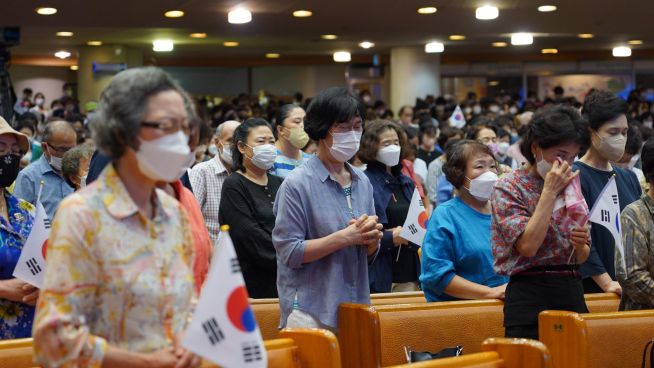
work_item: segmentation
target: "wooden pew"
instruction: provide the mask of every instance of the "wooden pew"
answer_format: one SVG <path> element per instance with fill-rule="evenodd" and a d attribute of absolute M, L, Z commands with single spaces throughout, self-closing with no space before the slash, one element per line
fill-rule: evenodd
<path fill-rule="evenodd" d="M 484 367 L 489 368 L 493 367 L 514 368 L 552 368 L 550 355 L 544 344 L 534 340 L 520 339 L 491 338 L 484 341 L 481 348 L 482 352 L 469 354 L 458 357 L 447 358 L 424 362 L 394 366 L 393 368 L 427 368 Z"/>
<path fill-rule="evenodd" d="M 620 296 L 614 293 L 597 293 L 595 294 L 585 294 L 585 299 L 588 309 L 590 313 L 609 312 L 617 312 L 619 307 L 620 300 Z"/>
<path fill-rule="evenodd" d="M 654 338 L 654 310 L 579 314 L 573 312 L 561 311 L 544 311 L 539 316 L 539 338 L 550 350 L 555 368 L 605 368 L 640 367 L 644 347 L 648 341 Z"/>
<path fill-rule="evenodd" d="M 24 338 L 26 339 L 4 340 L 0 340 L 0 368 L 30 368 L 36 366 L 33 362 L 33 344 L 31 338 Z"/>

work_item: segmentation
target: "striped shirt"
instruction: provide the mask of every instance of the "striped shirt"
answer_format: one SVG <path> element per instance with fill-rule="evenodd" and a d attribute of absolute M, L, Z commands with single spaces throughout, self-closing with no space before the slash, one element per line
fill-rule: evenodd
<path fill-rule="evenodd" d="M 300 160 L 291 158 L 284 156 L 278 148 L 277 152 L 277 156 L 273 166 L 270 171 L 271 174 L 284 178 L 288 176 L 288 174 L 296 168 L 302 165 L 310 159 L 312 155 L 302 152 L 301 151 L 302 157 Z"/>

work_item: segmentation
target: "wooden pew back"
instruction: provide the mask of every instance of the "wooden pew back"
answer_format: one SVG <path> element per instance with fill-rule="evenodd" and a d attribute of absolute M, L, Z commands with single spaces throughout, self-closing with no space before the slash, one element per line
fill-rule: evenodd
<path fill-rule="evenodd" d="M 30 368 L 36 366 L 33 362 L 33 343 L 31 338 L 24 338 L 26 339 L 6 340 L 0 340 L 0 368 Z"/>

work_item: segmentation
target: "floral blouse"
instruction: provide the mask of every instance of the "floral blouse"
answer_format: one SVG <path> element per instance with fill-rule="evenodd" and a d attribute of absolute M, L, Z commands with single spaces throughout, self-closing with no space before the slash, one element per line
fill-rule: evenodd
<path fill-rule="evenodd" d="M 22 250 L 24 244 L 32 228 L 34 216 L 34 208 L 31 204 L 10 195 L 5 191 L 4 199 L 7 205 L 9 222 L 0 216 L 0 280 L 14 279 L 13 272 Z M 0 298 L 0 340 L 30 337 L 34 315 L 34 307 L 21 303 Z"/>
<path fill-rule="evenodd" d="M 195 295 L 193 280 L 193 241 L 186 213 L 175 199 L 157 189 L 153 199 L 155 213 L 154 220 L 143 216 L 129 195 L 113 166 L 109 165 L 94 183 L 63 200 L 59 208 L 50 234 L 44 287 L 40 294 L 34 325 L 35 353 L 38 361 L 47 366 L 69 366 L 100 367 L 108 344 L 118 348 L 136 352 L 151 352 L 171 346 L 185 329 L 191 314 Z"/>

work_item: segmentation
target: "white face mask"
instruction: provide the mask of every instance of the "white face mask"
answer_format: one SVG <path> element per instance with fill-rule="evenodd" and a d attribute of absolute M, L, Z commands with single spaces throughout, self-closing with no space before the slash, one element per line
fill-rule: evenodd
<path fill-rule="evenodd" d="M 365 171 L 367 168 L 367 164 L 363 163 L 365 164 L 363 164 L 359 166 L 353 166 L 360 170 L 363 171 Z"/>
<path fill-rule="evenodd" d="M 233 162 L 232 149 L 231 145 L 224 146 L 223 144 L 223 147 L 221 151 L 219 151 L 219 156 L 224 162 L 230 166 L 233 166 Z"/>
<path fill-rule="evenodd" d="M 266 170 L 270 169 L 273 165 L 277 156 L 276 149 L 274 145 L 270 144 L 258 145 L 260 146 L 251 147 L 253 150 L 253 156 L 251 159 L 252 163 L 257 167 L 261 169 Z"/>
<path fill-rule="evenodd" d="M 57 171 L 61 171 L 62 169 L 62 158 L 51 155 L 50 156 L 49 162 L 53 169 L 54 169 Z"/>
<path fill-rule="evenodd" d="M 394 144 L 385 147 L 378 150 L 376 157 L 376 160 L 390 167 L 396 166 L 399 162 L 401 150 L 400 146 Z"/>
<path fill-rule="evenodd" d="M 506 142 L 500 142 L 498 145 L 498 153 L 503 156 L 507 156 L 506 155 L 510 146 L 510 144 Z"/>
<path fill-rule="evenodd" d="M 544 180 L 547 174 L 551 170 L 553 165 L 549 162 L 545 160 L 541 150 L 541 160 L 537 161 L 536 166 L 537 171 L 543 180 Z"/>
<path fill-rule="evenodd" d="M 354 156 L 359 149 L 362 132 L 352 131 L 344 132 L 330 133 L 333 138 L 332 146 L 328 148 L 333 158 L 341 162 L 346 162 Z"/>
<path fill-rule="evenodd" d="M 208 146 L 208 153 L 213 157 L 215 157 L 218 153 L 218 149 L 216 145 L 214 144 L 212 144 Z"/>
<path fill-rule="evenodd" d="M 472 109 L 473 114 L 477 115 L 480 114 L 481 114 L 482 110 L 481 106 L 479 105 L 474 105 Z"/>
<path fill-rule="evenodd" d="M 513 115 L 517 114 L 518 110 L 516 107 L 511 107 L 509 108 L 509 112 L 512 116 Z"/>
<path fill-rule="evenodd" d="M 157 181 L 172 182 L 178 179 L 187 167 L 189 160 L 189 154 L 192 154 L 188 145 L 188 138 L 181 130 L 176 133 L 169 134 L 151 141 L 141 140 L 140 146 L 136 154 L 139 167 L 143 174 L 152 179 Z"/>
<path fill-rule="evenodd" d="M 478 200 L 484 202 L 488 201 L 490 198 L 493 190 L 498 180 L 498 175 L 491 171 L 488 171 L 471 180 L 470 179 L 470 187 L 468 190 L 471 195 Z"/>
<path fill-rule="evenodd" d="M 86 187 L 87 175 L 80 177 L 80 188 L 82 188 Z"/>
<path fill-rule="evenodd" d="M 467 115 L 471 114 L 472 110 L 472 108 L 468 107 L 466 107 L 462 110 L 465 112 L 463 113 Z"/>
<path fill-rule="evenodd" d="M 496 105 L 491 105 L 489 108 L 490 111 L 494 113 L 498 113 L 500 111 L 500 107 Z"/>

